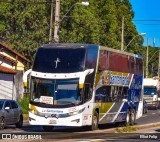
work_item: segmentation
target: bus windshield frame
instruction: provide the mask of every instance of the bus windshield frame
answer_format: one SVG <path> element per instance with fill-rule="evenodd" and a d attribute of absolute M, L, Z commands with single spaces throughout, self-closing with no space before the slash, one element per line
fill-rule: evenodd
<path fill-rule="evenodd" d="M 31 102 L 40 104 L 44 104 L 52 106 L 58 106 L 73 105 L 75 106 L 81 103 L 82 103 L 81 93 L 80 95 L 81 89 L 79 89 L 79 78 L 69 79 L 42 79 L 34 77 L 31 77 L 31 84 L 30 89 L 31 87 L 30 100 Z"/>

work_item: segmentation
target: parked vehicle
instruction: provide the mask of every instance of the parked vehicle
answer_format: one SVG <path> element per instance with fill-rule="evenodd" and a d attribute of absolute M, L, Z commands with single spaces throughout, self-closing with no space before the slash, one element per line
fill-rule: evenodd
<path fill-rule="evenodd" d="M 23 113 L 22 109 L 18 103 L 19 102 L 13 101 L 15 100 L 10 100 L 0 99 L 0 129 L 5 129 L 3 128 L 7 125 L 16 125 L 17 128 L 21 128 L 23 124 Z"/>
<path fill-rule="evenodd" d="M 149 107 L 154 107 L 156 109 L 159 107 L 160 101 L 158 98 L 159 98 L 158 94 L 159 86 L 159 80 L 155 78 L 144 78 L 144 98 L 146 101 Z"/>
<path fill-rule="evenodd" d="M 149 113 L 148 112 L 148 105 L 146 101 L 144 99 L 143 102 L 143 114 Z"/>

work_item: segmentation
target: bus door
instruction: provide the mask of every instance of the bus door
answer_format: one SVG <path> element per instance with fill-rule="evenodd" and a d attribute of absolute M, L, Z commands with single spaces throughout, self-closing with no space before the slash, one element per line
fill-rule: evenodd
<path fill-rule="evenodd" d="M 96 102 L 98 103 L 99 109 L 99 115 L 100 119 L 98 120 L 102 121 L 99 123 L 106 123 L 106 121 L 109 122 L 120 121 L 119 119 L 124 119 L 123 117 L 119 118 L 117 117 L 119 117 L 118 115 L 120 114 L 122 109 L 124 105 L 124 103 L 123 99 L 127 96 L 127 92 L 124 91 L 127 90 L 123 88 L 118 86 L 103 86 L 99 88 L 98 88 L 96 92 Z M 116 119 L 118 118 L 118 120 Z"/>

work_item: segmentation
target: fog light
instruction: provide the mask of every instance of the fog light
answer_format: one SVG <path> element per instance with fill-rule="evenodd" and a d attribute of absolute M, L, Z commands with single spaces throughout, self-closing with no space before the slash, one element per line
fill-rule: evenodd
<path fill-rule="evenodd" d="M 29 121 L 34 120 L 35 122 L 35 119 L 30 117 L 29 116 Z"/>
<path fill-rule="evenodd" d="M 75 122 L 79 123 L 80 121 L 80 119 L 74 119 L 76 120 L 72 120 L 71 122 Z"/>

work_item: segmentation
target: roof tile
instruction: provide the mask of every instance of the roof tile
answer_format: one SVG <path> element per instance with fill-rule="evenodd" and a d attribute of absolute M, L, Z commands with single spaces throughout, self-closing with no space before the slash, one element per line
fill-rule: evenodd
<path fill-rule="evenodd" d="M 7 73 L 15 74 L 16 72 L 16 70 L 3 66 L 0 66 L 0 72 Z"/>

